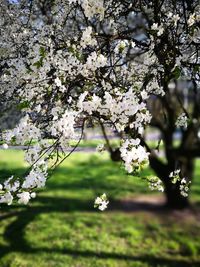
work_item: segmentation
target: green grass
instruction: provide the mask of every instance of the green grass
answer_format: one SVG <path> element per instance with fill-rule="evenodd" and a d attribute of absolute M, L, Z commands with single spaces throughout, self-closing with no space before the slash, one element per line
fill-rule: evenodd
<path fill-rule="evenodd" d="M 149 211 L 152 206 L 138 206 L 139 210 L 135 207 L 134 198 L 144 194 L 158 197 L 159 193 L 153 193 L 147 189 L 145 182 L 136 177 L 126 175 L 120 165 L 109 161 L 106 153 L 102 155 L 75 153 L 56 171 L 48 182 L 47 187 L 38 193 L 38 197 L 27 206 L 14 205 L 9 207 L 3 205 L 0 211 L 0 267 L 90 267 L 130 267 L 160 267 L 169 266 L 173 267 L 200 266 L 200 225 L 198 216 L 191 213 L 173 214 L 166 210 L 153 209 Z M 0 175 L 2 179 L 12 173 L 23 174 L 26 166 L 23 162 L 23 151 L 0 151 Z M 93 208 L 94 197 L 105 192 L 109 195 L 110 202 L 109 209 L 103 213 Z M 192 201 L 200 201 L 200 183 L 196 178 L 192 187 Z M 195 177 L 200 176 L 200 168 L 197 163 Z M 144 176 L 152 173 L 147 169 L 142 172 Z"/>

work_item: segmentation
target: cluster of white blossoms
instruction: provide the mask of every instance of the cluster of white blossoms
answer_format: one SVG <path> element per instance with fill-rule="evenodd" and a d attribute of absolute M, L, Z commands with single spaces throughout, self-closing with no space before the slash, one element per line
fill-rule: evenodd
<path fill-rule="evenodd" d="M 103 20 L 104 16 L 105 7 L 104 6 L 104 0 L 97 0 L 99 1 L 93 0 L 68 0 L 69 2 L 69 4 L 76 3 L 80 4 L 82 7 L 84 11 L 86 17 L 90 19 L 91 18 L 95 15 L 97 15 L 97 13 L 100 17 L 100 20 Z"/>
<path fill-rule="evenodd" d="M 115 48 L 114 47 L 114 52 L 120 56 L 121 57 L 125 57 L 127 54 L 129 50 L 129 49 L 133 49 L 137 46 L 136 45 L 134 41 L 125 40 L 124 40 L 117 42 Z"/>
<path fill-rule="evenodd" d="M 176 127 L 184 127 L 182 128 L 186 129 L 188 125 L 188 118 L 185 113 L 183 113 L 179 115 L 177 119 L 175 125 L 176 123 Z"/>
<path fill-rule="evenodd" d="M 100 20 L 103 20 L 104 16 L 105 7 L 104 6 L 104 0 L 97 0 L 99 1 L 93 0 L 82 0 L 81 3 L 84 10 L 85 14 L 88 18 L 92 18 L 94 15 L 98 14 L 100 18 Z"/>
<path fill-rule="evenodd" d="M 146 180 L 148 181 L 148 185 L 151 191 L 152 190 L 156 190 L 162 192 L 164 192 L 164 187 L 163 183 L 158 177 L 154 176 L 149 176 L 151 177 L 147 177 Z"/>
<path fill-rule="evenodd" d="M 155 80 L 153 80 L 149 82 L 146 88 L 146 92 L 150 93 L 148 94 L 152 93 L 156 95 L 159 95 L 164 96 L 165 94 L 165 93 L 162 87 L 157 84 L 159 83 Z"/>
<path fill-rule="evenodd" d="M 74 127 L 75 123 L 75 119 L 77 115 L 77 113 L 73 111 L 67 110 L 59 119 L 55 120 L 51 127 L 51 132 L 52 136 L 57 137 L 61 136 L 67 140 L 72 139 L 75 137 L 75 131 Z"/>
<path fill-rule="evenodd" d="M 189 27 L 190 26 L 191 26 L 195 24 L 195 23 L 200 21 L 200 8 L 198 12 L 199 13 L 196 13 L 190 14 L 189 18 L 187 22 Z"/>
<path fill-rule="evenodd" d="M 17 199 L 18 203 L 23 204 L 27 204 L 31 198 L 35 198 L 36 194 L 34 190 L 45 186 L 47 178 L 47 174 L 48 158 L 51 153 L 53 148 L 51 146 L 48 141 L 41 140 L 41 134 L 40 130 L 31 122 L 27 115 L 26 117 L 22 118 L 18 126 L 12 130 L 6 131 L 4 134 L 4 138 L 8 143 L 12 143 L 20 145 L 32 142 L 33 141 L 37 143 L 35 145 L 31 145 L 25 152 L 25 159 L 29 164 L 33 166 L 29 173 L 22 178 L 24 179 L 17 178 L 13 176 L 9 177 L 3 184 L 0 184 L 0 203 L 6 203 L 9 205 L 11 205 L 13 201 Z M 40 140 L 39 144 L 37 142 Z"/>
<path fill-rule="evenodd" d="M 181 173 L 180 169 L 178 169 L 170 173 L 169 178 L 170 178 L 172 183 L 174 184 L 179 183 L 180 194 L 184 197 L 187 197 L 189 192 L 189 188 L 191 181 L 187 181 L 186 178 L 181 178 L 180 175 L 180 171 Z"/>
<path fill-rule="evenodd" d="M 18 191 L 20 187 L 20 183 L 19 180 L 14 179 L 14 176 L 12 176 L 3 184 L 4 185 L 0 184 L 0 194 L 2 190 L 3 191 L 5 192 L 4 195 L 0 197 L 0 203 L 6 203 L 9 205 L 11 205 L 14 199 L 14 197 L 17 197 L 18 199 L 18 203 L 21 204 L 27 204 L 31 198 L 35 198 L 36 194 L 37 193 L 33 192 L 25 191 L 25 189 L 20 189 L 20 191 Z M 16 193 L 17 192 L 19 193 Z"/>
<path fill-rule="evenodd" d="M 105 151 L 105 145 L 104 144 L 100 144 L 96 147 L 96 151 L 101 153 L 101 152 Z"/>
<path fill-rule="evenodd" d="M 46 180 L 47 178 L 46 165 L 44 165 L 44 169 L 43 170 L 40 165 L 40 169 L 38 166 L 31 170 L 29 174 L 25 177 L 22 185 L 22 189 L 27 189 L 40 188 L 45 186 Z"/>
<path fill-rule="evenodd" d="M 180 180 L 180 169 L 178 169 L 170 173 L 169 177 L 171 178 L 173 184 L 174 184 L 178 183 L 176 182 Z"/>
<path fill-rule="evenodd" d="M 18 199 L 19 197 L 18 203 L 21 204 L 27 205 L 29 201 L 31 198 L 35 198 L 36 197 L 36 193 L 34 192 L 31 193 L 27 192 L 23 192 L 18 194 L 17 195 Z"/>
<path fill-rule="evenodd" d="M 110 94 L 109 92 L 105 92 L 103 99 L 94 94 L 90 97 L 86 91 L 80 96 L 78 104 L 79 109 L 91 115 L 97 111 L 100 115 L 100 116 L 108 118 L 113 123 L 115 123 L 116 127 L 119 131 L 123 131 L 127 125 L 138 130 L 142 128 L 146 124 L 150 122 L 151 116 L 147 108 L 145 103 L 140 101 L 140 99 L 136 96 L 135 92 L 131 89 L 124 93 L 120 93 L 116 88 L 115 95 Z M 132 117 L 135 116 L 135 121 L 131 122 L 130 118 L 134 118 Z"/>
<path fill-rule="evenodd" d="M 168 18 L 172 20 L 174 24 L 174 26 L 177 26 L 177 24 L 180 19 L 180 18 L 179 14 L 174 14 L 171 12 L 169 12 L 167 16 L 168 16 Z"/>
<path fill-rule="evenodd" d="M 135 171 L 137 172 L 141 168 L 148 163 L 148 159 L 149 153 L 147 152 L 146 151 L 144 147 L 140 145 L 140 141 L 137 137 L 137 139 L 127 139 L 122 145 L 120 149 L 122 159 L 123 159 L 125 166 L 126 171 L 129 173 L 131 173 Z"/>
<path fill-rule="evenodd" d="M 47 166 L 43 160 L 43 162 L 40 160 L 29 173 L 29 174 L 25 176 L 23 180 L 16 178 L 12 176 L 5 181 L 4 184 L 0 184 L 0 203 L 6 203 L 9 205 L 11 205 L 14 199 L 18 199 L 18 203 L 23 204 L 27 204 L 31 198 L 35 198 L 36 194 L 33 190 L 37 189 L 38 188 L 44 187 L 46 182 L 47 176 Z"/>
<path fill-rule="evenodd" d="M 2 190 L 4 193 L 1 197 L 0 199 L 0 203 L 5 203 L 9 205 L 11 205 L 13 201 L 13 197 L 10 191 L 4 192 L 6 191 L 3 191 L 3 187 L 1 184 L 0 186 L 2 189 L 1 191 L 0 189 L 0 193 Z"/>
<path fill-rule="evenodd" d="M 101 54 L 97 54 L 95 50 L 94 52 L 93 52 L 88 56 L 86 64 L 84 66 L 83 73 L 85 77 L 85 72 L 87 73 L 88 70 L 94 72 L 99 68 L 100 68 L 105 66 L 107 62 L 107 58 L 105 56 Z"/>
<path fill-rule="evenodd" d="M 107 207 L 109 203 L 109 202 L 105 193 L 95 199 L 94 206 L 94 207 L 99 209 L 100 211 L 104 211 Z"/>
<path fill-rule="evenodd" d="M 191 181 L 188 181 L 188 183 L 184 177 L 182 180 L 181 178 L 180 184 L 181 182 L 180 187 L 180 192 L 183 197 L 187 197 L 189 192 L 189 188 Z"/>
<path fill-rule="evenodd" d="M 151 30 L 156 31 L 157 36 L 161 36 L 163 34 L 164 30 L 164 28 L 162 24 L 159 25 L 158 23 L 153 23 L 152 27 L 151 25 Z"/>
<path fill-rule="evenodd" d="M 97 43 L 96 39 L 92 37 L 92 27 L 90 26 L 86 28 L 83 33 L 82 36 L 80 43 L 80 44 L 83 49 L 87 47 L 88 46 L 96 46 L 97 44 Z"/>
<path fill-rule="evenodd" d="M 6 142 L 7 143 L 11 143 L 11 142 L 13 139 L 16 144 L 20 144 L 22 145 L 30 141 L 30 140 L 34 140 L 36 141 L 40 139 L 41 137 L 41 133 L 39 129 L 30 121 L 28 116 L 23 117 L 17 127 L 12 130 L 9 130 L 4 133 L 4 139 Z"/>

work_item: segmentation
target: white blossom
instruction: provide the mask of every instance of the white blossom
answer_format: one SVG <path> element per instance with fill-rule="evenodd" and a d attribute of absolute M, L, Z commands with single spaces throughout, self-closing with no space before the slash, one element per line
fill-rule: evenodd
<path fill-rule="evenodd" d="M 188 26 L 192 26 L 195 22 L 195 14 L 190 14 L 190 16 L 187 22 L 188 22 Z"/>
<path fill-rule="evenodd" d="M 6 143 L 2 145 L 3 149 L 8 149 L 8 143 L 7 145 Z"/>
<path fill-rule="evenodd" d="M 11 177 L 7 179 L 4 183 L 4 189 L 9 190 L 7 191 L 13 192 L 17 191 L 20 186 L 20 182 L 13 177 L 15 176 L 11 176 Z"/>
<path fill-rule="evenodd" d="M 96 198 L 94 203 L 94 207 L 98 207 L 99 210 L 104 211 L 107 207 L 109 203 L 109 200 L 108 202 L 107 197 L 105 193 L 103 194 L 99 197 Z"/>
<path fill-rule="evenodd" d="M 122 158 L 125 163 L 125 168 L 128 173 L 130 173 L 134 171 L 135 170 L 137 170 L 148 162 L 148 157 L 149 153 L 147 152 L 146 151 L 143 146 L 140 145 L 140 141 L 137 137 L 137 139 L 132 139 L 128 140 L 128 139 L 123 143 L 120 149 L 121 155 Z"/>
<path fill-rule="evenodd" d="M 17 195 L 18 199 L 19 197 L 18 203 L 21 204 L 27 205 L 31 197 L 29 192 L 23 192 L 18 194 Z"/>
<path fill-rule="evenodd" d="M 92 36 L 92 27 L 90 26 L 86 28 L 83 33 L 82 36 L 80 43 L 80 44 L 82 48 L 86 48 L 86 46 L 91 45 L 89 46 L 93 46 L 97 45 L 97 43 L 96 38 L 95 40 Z"/>
<path fill-rule="evenodd" d="M 96 151 L 101 152 L 103 152 L 105 149 L 105 145 L 104 144 L 100 144 L 96 147 Z"/>
<path fill-rule="evenodd" d="M 153 23 L 152 27 L 151 25 L 151 30 L 153 30 L 157 32 L 157 36 L 161 36 L 163 34 L 164 30 L 163 26 L 162 25 L 158 25 L 158 23 Z"/>
<path fill-rule="evenodd" d="M 155 177 L 147 177 L 148 184 L 150 189 L 152 190 L 156 190 L 162 192 L 164 192 L 164 187 L 162 182 L 158 177 L 154 176 Z"/>
<path fill-rule="evenodd" d="M 13 197 L 11 193 L 10 192 L 6 192 L 3 196 L 0 196 L 0 203 L 8 203 L 6 204 L 11 205 L 13 201 Z"/>
<path fill-rule="evenodd" d="M 188 125 L 188 119 L 185 113 L 183 113 L 179 115 L 176 122 L 176 126 L 178 127 L 182 127 L 186 129 Z"/>

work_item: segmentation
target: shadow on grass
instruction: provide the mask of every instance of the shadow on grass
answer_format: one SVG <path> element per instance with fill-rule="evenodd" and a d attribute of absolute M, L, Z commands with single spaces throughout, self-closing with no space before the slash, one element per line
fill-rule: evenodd
<path fill-rule="evenodd" d="M 106 162 L 99 167 L 99 162 L 92 158 L 89 162 L 81 162 L 78 166 L 65 168 L 63 167 L 58 169 L 55 174 L 53 180 L 48 181 L 48 186 L 46 190 L 52 193 L 52 197 L 44 196 L 38 196 L 31 207 L 22 206 L 15 206 L 9 207 L 5 206 L 1 209 L 3 213 L 0 217 L 0 221 L 13 217 L 16 219 L 9 224 L 8 224 L 2 237 L 8 242 L 8 245 L 0 245 L 0 258 L 11 252 L 17 252 L 35 254 L 41 252 L 52 253 L 56 253 L 60 254 L 86 258 L 95 257 L 101 259 L 111 259 L 118 260 L 139 261 L 150 264 L 153 266 L 161 266 L 194 267 L 199 266 L 199 262 L 188 262 L 185 260 L 179 260 L 160 258 L 146 255 L 139 257 L 130 255 L 104 252 L 104 251 L 98 253 L 94 251 L 86 250 L 80 250 L 67 248 L 63 249 L 33 248 L 30 243 L 28 243 L 25 237 L 25 229 L 40 214 L 58 212 L 56 213 L 85 212 L 96 212 L 93 207 L 93 200 L 86 196 L 86 199 L 81 199 L 82 194 L 88 189 L 94 192 L 102 192 L 108 190 L 111 192 L 111 197 L 120 192 L 124 191 L 135 192 L 146 192 L 144 186 L 141 185 L 135 188 L 131 188 L 132 184 L 130 180 L 135 178 L 130 176 L 126 184 L 125 181 L 117 181 L 112 177 L 119 174 L 119 169 L 114 167 L 113 163 Z M 163 209 L 160 205 L 142 202 L 138 203 L 133 203 L 126 209 L 121 202 L 113 200 L 108 212 L 119 211 L 144 211 L 149 210 L 154 211 Z M 80 192 L 80 198 L 58 197 L 54 197 L 54 192 L 59 190 L 71 192 L 76 190 Z M 22 167 L 21 169 L 11 170 L 10 171 L 1 169 L 0 172 L 4 174 L 3 176 L 8 177 L 14 172 L 17 176 L 25 172 Z M 144 175 L 148 175 L 149 171 L 147 169 Z M 127 177 L 123 176 L 125 180 Z"/>
<path fill-rule="evenodd" d="M 153 256 L 146 255 L 137 257 L 132 255 L 112 253 L 103 251 L 99 252 L 91 251 L 86 249 L 85 251 L 75 249 L 67 248 L 63 249 L 53 248 L 53 249 L 44 247 L 34 248 L 26 241 L 25 234 L 24 232 L 28 224 L 33 221 L 39 214 L 55 212 L 69 212 L 72 210 L 85 211 L 89 211 L 91 212 L 95 210 L 90 208 L 90 203 L 86 201 L 70 199 L 39 197 L 38 200 L 40 204 L 46 203 L 46 206 L 23 207 L 21 211 L 17 212 L 11 212 L 5 215 L 0 217 L 0 221 L 9 217 L 15 216 L 17 218 L 13 222 L 8 225 L 4 233 L 4 238 L 9 244 L 8 246 L 4 246 L 0 245 L 0 258 L 11 252 L 27 253 L 32 254 L 43 253 L 47 253 L 51 256 L 51 253 L 55 253 L 63 255 L 67 255 L 75 257 L 91 258 L 104 259 L 122 260 L 129 261 L 139 261 L 145 263 L 151 264 L 150 266 L 193 267 L 198 267 L 200 262 L 188 262 L 188 260 L 177 260 L 166 258 L 161 258 Z M 71 207 L 65 204 L 74 202 L 73 208 L 69 208 Z"/>
<path fill-rule="evenodd" d="M 25 234 L 25 230 L 29 223 L 35 220 L 38 215 L 46 213 L 54 213 L 52 212 L 61 213 L 68 213 L 76 211 L 85 212 L 96 212 L 91 205 L 91 201 L 86 201 L 79 199 L 69 199 L 57 197 L 37 197 L 37 206 L 27 207 L 21 207 L 20 206 L 21 210 L 15 212 L 15 208 L 19 208 L 18 206 L 12 207 L 11 211 L 0 217 L 0 221 L 12 217 L 12 216 L 17 218 L 7 226 L 5 231 L 2 237 L 8 242 L 9 246 L 0 246 L 0 258 L 11 252 L 27 253 L 31 254 L 44 253 L 54 253 L 76 257 L 104 259 L 122 260 L 129 261 L 138 261 L 150 264 L 150 266 L 193 267 L 199 266 L 200 262 L 188 262 L 188 260 L 178 259 L 161 258 L 153 256 L 146 255 L 137 257 L 137 256 L 123 254 L 111 253 L 103 251 L 102 252 L 98 252 L 87 250 L 82 251 L 82 250 L 73 249 L 69 248 L 61 249 L 56 248 L 54 249 L 44 247 L 35 248 L 31 247 L 30 243 L 26 241 Z M 134 211 L 141 210 L 154 210 L 156 213 L 155 206 L 150 205 L 140 204 L 139 202 L 137 209 Z M 111 210 L 107 210 L 110 212 L 118 210 L 122 210 L 122 206 L 120 206 L 120 203 L 115 201 L 114 206 Z M 4 211 L 9 210 L 5 206 Z"/>

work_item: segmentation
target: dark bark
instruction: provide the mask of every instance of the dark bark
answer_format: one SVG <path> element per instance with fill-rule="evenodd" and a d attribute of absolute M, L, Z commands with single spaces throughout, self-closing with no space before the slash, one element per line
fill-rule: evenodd
<path fill-rule="evenodd" d="M 175 163 L 178 162 L 178 168 L 180 168 L 181 172 L 181 178 L 185 177 L 187 181 L 192 180 L 194 167 L 194 162 L 193 158 L 184 157 L 180 157 L 178 160 L 168 159 L 168 164 L 165 164 L 156 158 L 150 157 L 150 164 L 152 168 L 156 173 L 157 175 L 163 182 L 165 189 L 166 202 L 166 206 L 171 209 L 183 209 L 189 207 L 189 201 L 188 197 L 184 197 L 181 195 L 180 188 L 179 190 L 180 185 L 178 182 L 175 184 L 172 183 L 170 178 L 169 177 L 170 172 L 174 171 L 176 169 L 175 167 Z"/>
<path fill-rule="evenodd" d="M 189 207 L 189 201 L 188 197 L 184 197 L 180 194 L 179 185 L 175 185 L 171 183 L 167 183 L 169 184 L 165 184 L 165 188 L 166 202 L 166 206 L 171 209 L 184 209 L 188 207 Z"/>
<path fill-rule="evenodd" d="M 112 161 L 117 162 L 121 161 L 122 160 L 121 157 L 120 151 L 118 147 L 117 149 L 110 151 L 110 156 Z"/>

